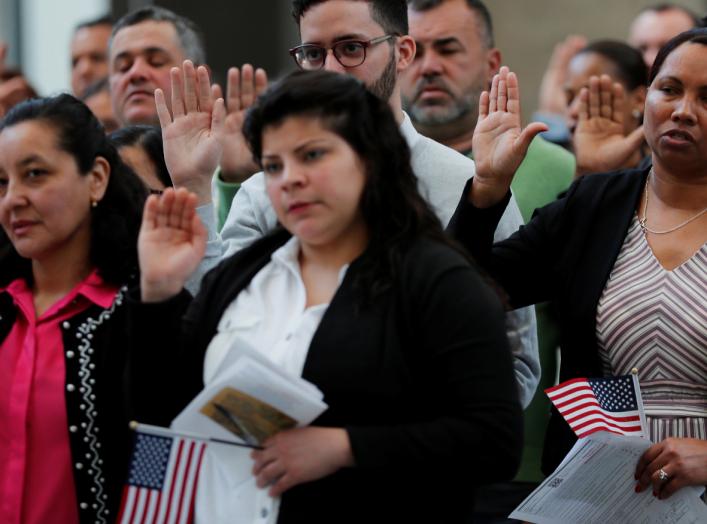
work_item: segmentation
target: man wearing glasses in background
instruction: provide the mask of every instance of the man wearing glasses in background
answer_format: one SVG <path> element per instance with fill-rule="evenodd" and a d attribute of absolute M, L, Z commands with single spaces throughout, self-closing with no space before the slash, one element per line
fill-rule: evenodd
<path fill-rule="evenodd" d="M 410 65 L 415 55 L 415 41 L 408 35 L 407 6 L 406 0 L 293 0 L 293 15 L 299 27 L 302 44 L 289 51 L 299 67 L 306 70 L 322 69 L 354 76 L 359 79 L 375 94 L 389 103 L 410 148 L 413 170 L 418 178 L 420 191 L 436 212 L 443 226 L 449 222 L 461 196 L 466 182 L 474 173 L 474 162 L 463 155 L 416 132 L 409 118 L 402 109 L 398 74 Z M 264 175 L 261 171 L 245 180 L 234 197 L 222 231 L 224 257 L 229 256 L 275 228 L 277 221 L 265 191 Z M 512 350 L 521 403 L 525 407 L 532 397 L 539 379 L 539 367 L 535 320 L 532 307 L 508 313 L 508 334 Z M 504 239 L 517 230 L 522 223 L 522 218 L 514 199 L 512 199 L 495 233 L 496 240 Z M 223 144 L 231 156 L 240 150 L 242 172 L 252 163 L 252 158 L 245 145 L 234 136 L 230 144 Z M 202 273 L 217 262 L 206 256 L 197 273 Z"/>

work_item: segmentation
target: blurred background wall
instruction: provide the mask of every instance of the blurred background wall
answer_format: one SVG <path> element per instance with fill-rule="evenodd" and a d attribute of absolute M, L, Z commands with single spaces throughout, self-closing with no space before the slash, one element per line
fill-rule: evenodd
<path fill-rule="evenodd" d="M 205 32 L 209 62 L 218 80 L 222 79 L 228 66 L 249 62 L 266 68 L 272 79 L 294 68 L 287 50 L 298 42 L 297 28 L 290 15 L 290 0 L 120 0 L 0 0 L 0 38 L 10 45 L 9 64 L 20 66 L 41 94 L 50 94 L 69 89 L 69 43 L 75 24 L 110 11 L 117 17 L 136 7 L 153 3 L 170 8 L 195 20 Z M 535 108 L 537 87 L 554 45 L 569 34 L 582 34 L 590 38 L 625 38 L 630 21 L 641 8 L 657 2 L 645 0 L 486 0 L 493 15 L 496 28 L 497 44 L 503 52 L 504 62 L 520 74 L 524 113 L 529 114 Z M 707 14 L 707 0 L 677 0 L 678 4 L 691 8 L 701 15 Z"/>

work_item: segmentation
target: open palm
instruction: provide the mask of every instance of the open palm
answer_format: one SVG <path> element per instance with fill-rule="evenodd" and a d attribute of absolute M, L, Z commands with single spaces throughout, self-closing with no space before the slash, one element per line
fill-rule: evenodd
<path fill-rule="evenodd" d="M 580 93 L 579 118 L 573 138 L 573 146 L 577 162 L 578 174 L 610 171 L 624 167 L 628 160 L 637 153 L 643 140 L 643 131 L 641 126 L 625 136 L 624 115 L 627 101 L 623 85 L 612 82 L 610 76 L 604 75 L 600 77 L 590 77 L 589 88 L 583 88 Z"/>
<path fill-rule="evenodd" d="M 525 157 L 528 148 L 535 135 L 547 129 L 544 124 L 536 123 L 529 124 L 525 129 L 521 129 L 520 96 L 517 78 L 507 67 L 502 67 L 499 73 L 493 79 L 490 93 L 482 93 L 479 105 L 479 115 L 472 143 L 476 165 L 475 186 L 474 191 L 487 193 L 488 198 L 481 205 L 488 205 L 503 198 L 511 183 L 513 176 Z"/>
<path fill-rule="evenodd" d="M 213 100 L 207 69 L 201 65 L 196 71 L 191 61 L 185 61 L 181 70 L 174 67 L 171 72 L 171 114 L 167 106 L 164 94 L 161 90 L 155 90 L 155 100 L 162 130 L 165 158 L 166 164 L 175 187 L 185 187 L 197 195 L 200 203 L 210 200 L 210 184 L 213 173 L 219 163 L 222 152 L 221 136 L 224 131 L 225 107 L 222 99 Z"/>
<path fill-rule="evenodd" d="M 141 293 L 144 301 L 155 301 L 164 300 L 179 293 L 189 276 L 195 271 L 205 252 L 207 233 L 196 212 L 197 197 L 183 188 L 176 190 L 169 188 L 159 197 L 152 195 L 146 202 L 138 243 L 138 251 L 141 276 Z"/>
<path fill-rule="evenodd" d="M 259 68 L 255 70 L 251 65 L 246 64 L 240 69 L 231 67 L 228 72 L 226 102 L 227 115 L 225 119 L 224 131 L 221 137 L 223 152 L 220 164 L 221 168 L 221 177 L 227 182 L 241 182 L 259 170 L 253 159 L 249 148 L 242 131 L 243 125 L 247 111 L 255 102 L 257 98 L 267 87 L 267 76 L 265 71 Z M 220 89 L 216 89 L 215 95 L 220 95 Z"/>

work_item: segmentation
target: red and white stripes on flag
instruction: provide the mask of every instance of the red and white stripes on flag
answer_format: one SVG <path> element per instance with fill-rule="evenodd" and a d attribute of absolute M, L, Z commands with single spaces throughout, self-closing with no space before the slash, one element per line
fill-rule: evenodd
<path fill-rule="evenodd" d="M 634 374 L 625 376 L 589 379 L 585 378 L 574 379 L 545 390 L 552 402 L 579 438 L 585 437 L 595 432 L 606 431 L 618 434 L 644 437 L 646 436 L 642 402 L 637 379 Z"/>
<path fill-rule="evenodd" d="M 191 524 L 194 520 L 194 504 L 200 468 L 207 442 L 178 436 L 169 436 L 148 433 L 138 428 L 136 432 L 135 443 L 117 522 L 121 524 Z"/>

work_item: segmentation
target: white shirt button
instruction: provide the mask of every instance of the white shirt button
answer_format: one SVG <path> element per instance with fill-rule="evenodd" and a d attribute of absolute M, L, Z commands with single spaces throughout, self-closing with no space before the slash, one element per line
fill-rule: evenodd
<path fill-rule="evenodd" d="M 66 357 L 70 359 L 74 357 L 75 355 L 73 351 L 70 350 L 66 352 Z"/>
<path fill-rule="evenodd" d="M 66 387 L 67 391 L 71 392 L 75 391 L 75 386 L 72 384 L 67 384 Z"/>
<path fill-rule="evenodd" d="M 78 429 L 77 426 L 73 425 L 71 425 L 70 427 L 69 425 L 69 430 L 71 433 L 75 433 Z"/>
<path fill-rule="evenodd" d="M 62 324 L 63 329 L 67 329 L 66 330 L 70 329 L 70 323 L 68 321 L 64 321 Z"/>
<path fill-rule="evenodd" d="M 75 468 L 78 470 L 81 470 L 83 468 L 83 464 L 79 462 L 75 464 Z"/>

